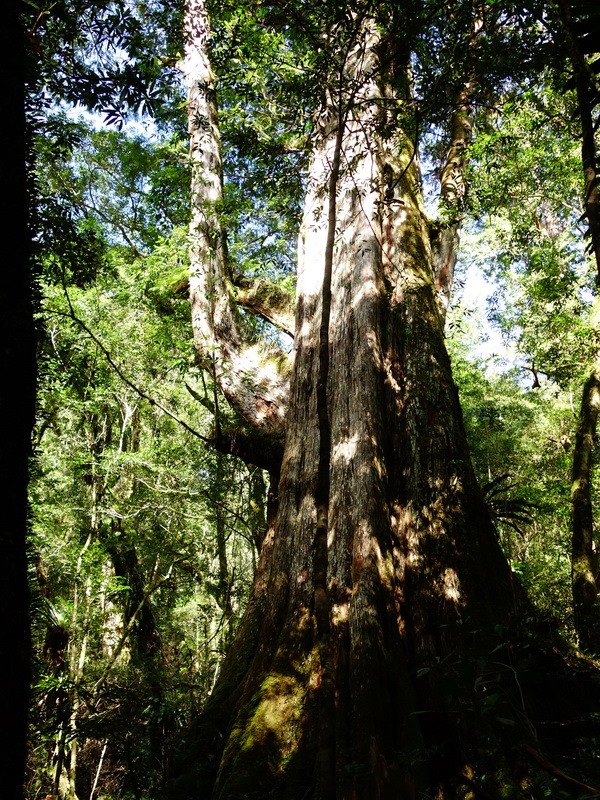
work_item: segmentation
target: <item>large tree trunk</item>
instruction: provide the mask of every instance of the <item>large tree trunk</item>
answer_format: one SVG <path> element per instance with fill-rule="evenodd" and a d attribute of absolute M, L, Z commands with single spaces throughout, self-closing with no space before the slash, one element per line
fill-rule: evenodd
<path fill-rule="evenodd" d="M 3 10 L 0 38 L 3 56 L 0 72 L 0 93 L 3 105 L 3 123 L 0 127 L 0 224 L 2 228 L 3 264 L 0 285 L 0 521 L 0 661 L 2 668 L 0 687 L 0 717 L 5 734 L 0 756 L 1 794 L 16 800 L 22 796 L 26 749 L 30 664 L 29 597 L 27 577 L 26 538 L 28 527 L 27 485 L 35 400 L 35 349 L 31 297 L 26 166 L 25 77 L 25 33 L 20 23 L 21 5 L 15 0 L 8 0 Z"/>
<path fill-rule="evenodd" d="M 316 124 L 300 242 L 295 350 L 276 523 L 265 539 L 251 600 L 203 719 L 196 747 L 207 756 L 208 774 L 190 786 L 179 783 L 177 793 L 231 800 L 242 797 L 313 798 L 415 798 L 423 792 L 440 799 L 461 796 L 457 784 L 474 785 L 483 772 L 491 776 L 505 764 L 499 741 L 492 738 L 484 695 L 498 670 L 487 662 L 501 660 L 507 624 L 520 599 L 476 483 L 467 449 L 460 408 L 446 352 L 414 141 L 398 125 L 406 110 L 396 98 L 407 96 L 409 67 L 402 43 L 382 39 L 372 18 L 338 31 L 340 62 Z M 515 717 L 512 709 L 496 706 L 493 712 Z"/>

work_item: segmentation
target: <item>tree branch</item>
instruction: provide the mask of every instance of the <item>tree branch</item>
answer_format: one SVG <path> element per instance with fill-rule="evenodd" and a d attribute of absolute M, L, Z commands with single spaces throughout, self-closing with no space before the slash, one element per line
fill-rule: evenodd
<path fill-rule="evenodd" d="M 234 299 L 240 306 L 249 312 L 260 316 L 293 338 L 295 327 L 295 300 L 294 295 L 279 284 L 259 278 L 252 280 L 243 276 L 234 279 Z"/>
<path fill-rule="evenodd" d="M 587 785 L 572 777 L 566 774 L 561 770 L 543 757 L 541 753 L 530 746 L 524 744 L 523 748 L 526 753 L 543 769 L 565 785 L 575 788 L 586 794 L 596 796 L 600 796 L 600 789 Z"/>

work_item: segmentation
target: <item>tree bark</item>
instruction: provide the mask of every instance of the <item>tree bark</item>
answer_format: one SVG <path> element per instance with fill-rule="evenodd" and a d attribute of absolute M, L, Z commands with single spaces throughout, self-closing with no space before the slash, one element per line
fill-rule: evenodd
<path fill-rule="evenodd" d="M 474 57 L 483 29 L 482 19 L 477 14 L 473 20 L 471 37 L 468 43 L 465 70 L 465 78 L 456 95 L 450 125 L 450 140 L 444 163 L 440 172 L 440 201 L 439 218 L 431 227 L 431 244 L 435 284 L 444 320 L 450 301 L 458 252 L 466 194 L 465 172 L 467 163 L 467 150 L 472 138 L 472 105 L 476 82 L 476 73 L 474 65 Z"/>
<path fill-rule="evenodd" d="M 17 799 L 22 797 L 26 752 L 30 667 L 29 596 L 27 576 L 26 540 L 28 529 L 28 510 L 27 491 L 35 397 L 35 345 L 33 324 L 26 164 L 28 159 L 25 111 L 25 35 L 20 18 L 22 8 L 16 0 L 10 0 L 5 5 L 0 33 L 3 57 L 0 69 L 0 94 L 3 106 L 3 123 L 0 127 L 0 221 L 4 256 L 0 292 L 0 521 L 0 655 L 3 676 L 0 682 L 0 716 L 2 727 L 8 734 L 0 751 L 0 770 L 3 796 Z"/>
<path fill-rule="evenodd" d="M 240 306 L 254 314 L 262 317 L 293 338 L 294 331 L 295 299 L 292 294 L 276 284 L 271 283 L 263 279 L 257 279 L 251 280 L 242 276 L 234 280 L 235 288 L 235 300 Z"/>
<path fill-rule="evenodd" d="M 573 527 L 571 556 L 572 572 L 572 589 L 575 627 L 580 645 L 586 651 L 596 653 L 600 651 L 600 603 L 598 595 L 598 557 L 595 549 L 591 487 L 594 441 L 596 433 L 598 414 L 600 410 L 600 374 L 595 369 L 584 385 L 581 407 L 580 425 L 577 432 L 573 459 L 571 499 L 572 503 Z"/>
<path fill-rule="evenodd" d="M 472 132 L 471 105 L 474 82 L 472 77 L 465 81 L 457 96 L 451 121 L 450 142 L 443 167 L 440 174 L 440 219 L 433 222 L 431 230 L 431 244 L 435 284 L 444 318 L 449 307 L 459 246 L 463 211 L 466 192 L 464 177 L 466 165 L 466 150 L 471 140 Z"/>
<path fill-rule="evenodd" d="M 506 762 L 475 688 L 506 645 L 503 631 L 521 601 L 475 480 L 446 349 L 414 142 L 399 124 L 409 90 L 409 66 L 403 42 L 384 38 L 374 19 L 356 17 L 334 33 L 339 39 L 337 70 L 316 122 L 299 249 L 295 350 L 276 522 L 265 539 L 250 602 L 198 730 L 194 751 L 206 753 L 207 770 L 177 783 L 176 794 L 225 800 L 243 797 L 312 798 L 416 798 L 423 791 L 440 800 L 457 796 L 456 783 L 472 782 L 479 772 L 493 777 Z M 469 726 L 470 711 L 476 712 L 481 739 L 475 742 Z"/>
<path fill-rule="evenodd" d="M 585 212 L 589 223 L 590 251 L 595 259 L 597 270 L 597 279 L 600 283 L 600 196 L 598 188 L 597 156 L 594 132 L 593 108 L 597 103 L 598 87 L 597 78 L 587 63 L 584 50 L 575 33 L 573 17 L 569 3 L 564 0 L 558 0 L 557 4 L 563 33 L 565 37 L 570 60 L 574 71 L 578 113 L 581 121 L 582 149 L 582 162 L 585 186 Z"/>
<path fill-rule="evenodd" d="M 579 425 L 573 457 L 571 498 L 572 504 L 572 545 L 571 556 L 574 623 L 580 646 L 589 652 L 600 653 L 600 604 L 597 585 L 598 569 L 594 538 L 592 493 L 593 448 L 598 416 L 600 361 L 600 352 L 592 371 L 583 388 Z M 584 179 L 584 202 L 591 240 L 590 249 L 596 262 L 597 282 L 600 283 L 600 196 L 598 192 L 597 154 L 595 141 L 592 98 L 595 92 L 590 70 L 575 32 L 573 19 L 569 3 L 560 0 L 557 4 L 561 24 L 575 77 L 577 108 L 581 123 L 581 157 Z"/>
<path fill-rule="evenodd" d="M 222 198 L 221 152 L 214 78 L 208 58 L 209 21 L 203 0 L 188 0 L 185 21 L 185 50 L 181 68 L 187 85 L 190 144 L 192 219 L 190 225 L 190 260 L 191 264 L 190 293 L 194 339 L 200 362 L 212 375 L 220 390 L 239 415 L 266 439 L 281 438 L 284 428 L 289 383 L 290 357 L 282 350 L 253 342 L 245 334 L 242 322 L 234 300 L 234 291 L 227 259 L 225 235 L 219 216 Z"/>

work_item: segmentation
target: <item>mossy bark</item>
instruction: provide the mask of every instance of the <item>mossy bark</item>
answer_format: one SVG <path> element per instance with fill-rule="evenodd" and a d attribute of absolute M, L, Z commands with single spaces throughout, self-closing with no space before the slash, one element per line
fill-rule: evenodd
<path fill-rule="evenodd" d="M 252 313 L 262 317 L 293 338 L 294 332 L 294 313 L 295 299 L 294 294 L 275 283 L 271 283 L 263 279 L 250 279 L 240 275 L 234 281 L 236 302 L 242 307 Z"/>
<path fill-rule="evenodd" d="M 582 396 L 580 422 L 576 437 L 573 461 L 571 494 L 573 521 L 571 560 L 574 621 L 580 646 L 589 653 L 600 653 L 600 602 L 598 594 L 598 559 L 594 535 L 592 497 L 592 475 L 594 444 L 600 407 L 600 375 L 596 368 L 586 381 Z"/>
<path fill-rule="evenodd" d="M 258 343 L 245 329 L 235 302 L 235 293 L 227 257 L 225 234 L 219 215 L 223 198 L 221 166 L 221 149 L 214 78 L 208 57 L 209 21 L 204 0 L 188 0 L 185 21 L 184 57 L 181 66 L 186 84 L 190 151 L 192 216 L 190 224 L 190 297 L 194 340 L 199 363 L 211 374 L 219 389 L 244 421 L 266 437 L 280 438 L 284 428 L 289 384 L 289 358 L 282 349 Z"/>

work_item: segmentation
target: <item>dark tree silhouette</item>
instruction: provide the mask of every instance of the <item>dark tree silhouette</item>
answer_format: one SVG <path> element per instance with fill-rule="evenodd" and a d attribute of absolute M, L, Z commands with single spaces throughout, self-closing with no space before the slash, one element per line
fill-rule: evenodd
<path fill-rule="evenodd" d="M 30 651 L 29 618 L 29 599 L 27 579 L 26 536 L 28 524 L 27 490 L 31 435 L 34 418 L 35 378 L 35 353 L 32 311 L 27 189 L 27 158 L 25 104 L 26 59 L 24 33 L 20 24 L 18 2 L 10 0 L 5 6 L 0 32 L 3 57 L 0 67 L 0 92 L 3 108 L 3 119 L 0 128 L 0 219 L 3 261 L 0 283 L 0 564 L 0 661 L 2 668 L 0 687 L 0 717 L 5 736 L 0 754 L 1 793 L 9 799 L 22 797 L 26 746 Z"/>

